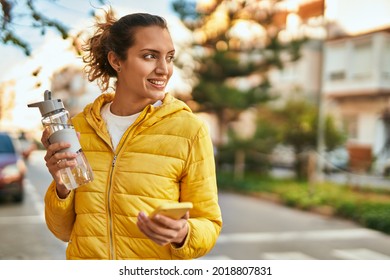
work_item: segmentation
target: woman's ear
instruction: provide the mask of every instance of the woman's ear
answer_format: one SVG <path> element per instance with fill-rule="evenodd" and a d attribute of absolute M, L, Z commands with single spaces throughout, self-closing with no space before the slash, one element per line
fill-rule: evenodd
<path fill-rule="evenodd" d="M 109 51 L 108 56 L 108 60 L 112 68 L 118 72 L 122 71 L 121 70 L 121 65 L 120 61 L 117 56 L 113 51 Z"/>

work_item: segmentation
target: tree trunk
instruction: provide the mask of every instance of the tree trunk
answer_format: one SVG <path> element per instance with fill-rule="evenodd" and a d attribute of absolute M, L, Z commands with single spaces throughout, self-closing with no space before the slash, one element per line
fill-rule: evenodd
<path fill-rule="evenodd" d="M 234 173 L 234 178 L 237 180 L 243 179 L 244 178 L 245 168 L 245 151 L 241 149 L 238 149 L 235 153 Z"/>
<path fill-rule="evenodd" d="M 307 155 L 304 154 L 300 148 L 296 148 L 295 151 L 295 170 L 296 178 L 299 180 L 305 180 L 307 175 L 306 162 L 307 164 Z"/>

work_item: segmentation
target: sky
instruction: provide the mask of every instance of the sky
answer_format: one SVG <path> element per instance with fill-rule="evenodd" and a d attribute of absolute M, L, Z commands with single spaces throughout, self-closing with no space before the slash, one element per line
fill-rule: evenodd
<path fill-rule="evenodd" d="M 40 35 L 38 31 L 26 27 L 27 23 L 20 21 L 17 26 L 18 35 L 29 40 L 32 46 L 32 57 L 27 57 L 22 50 L 16 47 L 0 45 L 0 51 L 2 55 L 0 62 L 0 82 L 15 80 L 14 88 L 16 93 L 15 106 L 12 122 L 4 124 L 3 119 L 3 126 L 16 126 L 25 129 L 29 129 L 40 126 L 40 117 L 39 110 L 27 109 L 26 104 L 41 101 L 44 89 L 50 89 L 50 78 L 53 72 L 67 65 L 83 65 L 81 59 L 72 52 L 68 51 L 70 42 L 61 39 L 60 35 L 55 30 L 48 30 L 44 36 Z M 36 0 L 39 9 L 47 14 L 50 18 L 54 18 L 68 26 L 71 30 L 92 29 L 94 23 L 89 14 L 98 1 L 94 0 L 83 1 L 77 0 L 58 0 L 54 1 L 44 0 Z M 160 15 L 166 19 L 175 44 L 187 39 L 189 35 L 172 9 L 172 0 L 150 0 L 146 1 L 132 0 L 110 0 L 109 3 L 117 13 L 118 18 L 126 14 L 136 12 L 145 12 Z M 175 70 L 167 89 L 173 87 L 188 86 L 179 77 Z M 99 90 L 95 85 L 94 93 L 84 97 L 84 104 L 88 103 L 95 99 Z M 39 74 L 40 88 L 34 88 L 38 78 L 32 77 L 31 73 L 39 67 L 43 65 Z"/>

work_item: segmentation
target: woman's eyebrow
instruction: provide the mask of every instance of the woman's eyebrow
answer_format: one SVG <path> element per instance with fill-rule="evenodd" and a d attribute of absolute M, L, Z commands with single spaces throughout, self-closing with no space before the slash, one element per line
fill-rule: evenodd
<path fill-rule="evenodd" d="M 145 49 L 141 49 L 141 51 L 147 51 L 155 53 L 160 53 L 160 51 L 153 49 L 147 48 L 143 48 Z M 169 53 L 175 52 L 175 49 L 173 49 L 169 51 L 167 52 Z"/>

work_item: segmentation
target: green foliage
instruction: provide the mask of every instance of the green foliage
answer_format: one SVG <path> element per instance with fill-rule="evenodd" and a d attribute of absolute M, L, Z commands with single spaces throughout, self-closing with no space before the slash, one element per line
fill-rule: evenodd
<path fill-rule="evenodd" d="M 361 216 L 358 217 L 358 221 L 367 227 L 382 231 L 390 234 L 390 223 L 389 219 L 390 207 L 390 203 L 379 203 L 369 202 L 371 203 L 366 203 L 363 207 L 360 212 Z"/>
<path fill-rule="evenodd" d="M 248 174 L 245 179 L 235 180 L 232 174 L 219 172 L 218 177 L 218 185 L 221 190 L 227 190 L 239 192 L 252 195 L 256 194 L 261 197 L 267 197 L 267 193 L 278 197 L 278 201 L 288 206 L 305 210 L 310 211 L 325 207 L 332 209 L 332 214 L 355 221 L 366 227 L 381 231 L 390 234 L 390 221 L 389 217 L 390 209 L 390 192 L 385 190 L 377 191 L 371 188 L 352 189 L 344 185 L 329 183 L 318 184 L 313 188 L 309 188 L 308 183 L 289 180 L 272 178 L 255 174 Z"/>
<path fill-rule="evenodd" d="M 390 211 L 390 201 L 385 202 L 381 201 L 374 201 L 360 200 L 356 199 L 354 200 L 349 200 L 341 201 L 337 208 L 337 212 L 340 216 L 349 218 L 360 223 L 366 227 L 382 231 L 390 234 L 390 222 L 388 218 Z"/>
<path fill-rule="evenodd" d="M 235 179 L 233 174 L 230 172 L 226 172 L 222 171 L 217 173 L 217 177 L 218 185 L 219 189 L 224 190 L 230 190 L 247 193 L 258 192 L 266 193 L 267 192 L 271 192 L 277 188 L 280 184 L 280 181 L 271 177 L 267 176 L 260 176 L 255 173 L 248 173 L 245 178 L 239 179 Z"/>
<path fill-rule="evenodd" d="M 270 120 L 268 120 L 259 114 L 257 120 L 256 129 L 253 136 L 251 137 L 244 138 L 232 129 L 229 130 L 228 142 L 224 145 L 220 147 L 219 154 L 219 165 L 224 165 L 226 166 L 234 162 L 237 151 L 243 152 L 245 155 L 245 171 L 255 171 L 259 173 L 266 174 L 271 167 L 269 152 L 272 151 L 280 140 L 279 138 L 280 134 L 277 125 Z"/>
<path fill-rule="evenodd" d="M 263 91 L 261 87 L 253 88 L 249 90 L 241 90 L 235 87 L 230 86 L 223 83 L 219 83 L 216 79 L 215 81 L 201 80 L 197 86 L 193 90 L 192 97 L 198 102 L 201 109 L 206 112 L 216 112 L 217 114 L 228 110 L 240 112 L 253 106 L 253 104 L 269 100 L 267 94 Z"/>
<path fill-rule="evenodd" d="M 315 148 L 317 143 L 318 117 L 318 107 L 302 98 L 297 98 L 291 97 L 282 108 L 275 111 L 278 115 L 284 119 L 283 126 L 282 125 L 284 143 L 293 146 L 297 152 L 301 152 L 305 150 L 309 150 Z M 328 114 L 325 121 L 325 139 L 326 147 L 331 150 L 340 145 L 343 144 L 346 138 L 344 133 L 335 126 L 334 119 Z"/>
<path fill-rule="evenodd" d="M 306 158 L 304 153 L 311 150 L 316 150 L 318 138 L 318 107 L 300 96 L 293 94 L 287 101 L 284 106 L 275 110 L 275 114 L 281 119 L 280 125 L 281 137 L 284 144 L 293 147 L 296 155 L 296 159 L 295 170 L 298 178 L 303 180 L 306 176 L 305 171 Z M 325 137 L 325 144 L 328 150 L 332 150 L 345 142 L 346 136 L 342 131 L 337 128 L 332 117 L 328 114 L 325 118 L 325 129 L 324 133 Z"/>
<path fill-rule="evenodd" d="M 2 43 L 7 44 L 11 44 L 15 46 L 19 47 L 24 50 L 24 53 L 29 56 L 31 53 L 31 49 L 28 43 L 24 40 L 12 32 L 8 31 L 9 30 L 4 30 L 1 35 L 0 39 Z"/>
<path fill-rule="evenodd" d="M 304 39 L 281 43 L 278 36 L 284 27 L 277 26 L 273 18 L 278 12 L 275 5 L 279 0 L 267 1 L 267 5 L 263 8 L 263 12 L 259 14 L 259 1 L 255 0 L 243 1 L 215 1 L 207 7 L 201 7 L 193 1 L 177 0 L 173 2 L 173 8 L 180 17 L 185 26 L 199 38 L 194 40 L 186 49 L 192 51 L 191 55 L 195 60 L 193 71 L 189 71 L 189 79 L 196 80 L 192 95 L 193 99 L 198 105 L 199 111 L 213 113 L 218 119 L 220 130 L 219 140 L 216 144 L 219 148 L 228 131 L 228 127 L 231 122 L 236 121 L 241 112 L 253 108 L 271 99 L 269 92 L 271 85 L 268 78 L 268 70 L 276 68 L 283 68 L 284 63 L 297 60 L 300 56 L 300 46 L 304 43 Z M 245 41 L 238 34 L 234 35 L 232 31 L 238 22 L 244 22 L 255 25 L 266 32 L 260 36 L 252 34 L 250 39 Z"/>
<path fill-rule="evenodd" d="M 21 49 L 28 57 L 31 53 L 31 46 L 28 38 L 23 38 L 17 34 L 15 24 L 19 22 L 20 17 L 28 18 L 30 26 L 33 29 L 39 30 L 42 36 L 46 34 L 47 29 L 52 29 L 58 32 L 64 40 L 69 37 L 69 28 L 63 23 L 55 19 L 48 16 L 37 8 L 35 4 L 39 1 L 37 0 L 14 1 L 8 0 L 1 0 L 0 3 L 1 7 L 0 16 L 1 26 L 0 43 L 5 44 L 10 44 Z M 23 14 L 17 14 L 13 12 L 17 6 L 19 10 L 23 10 Z M 102 5 L 106 4 L 106 0 L 95 0 Z M 56 0 L 50 0 L 55 4 Z"/>
<path fill-rule="evenodd" d="M 291 98 L 286 102 L 285 106 L 280 109 L 275 111 L 278 115 L 284 119 L 282 127 L 283 133 L 283 138 L 284 144 L 291 145 L 295 148 L 296 151 L 301 152 L 306 149 L 312 148 L 316 146 L 317 124 L 317 111 L 316 107 L 312 105 L 303 99 L 297 99 Z"/>

